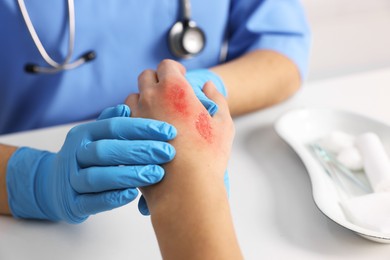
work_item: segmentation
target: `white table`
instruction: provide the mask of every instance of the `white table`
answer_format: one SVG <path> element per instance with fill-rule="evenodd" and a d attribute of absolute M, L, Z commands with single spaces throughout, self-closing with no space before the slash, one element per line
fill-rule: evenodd
<path fill-rule="evenodd" d="M 390 124 L 390 68 L 382 70 L 347 76 L 308 84 L 293 98 L 278 106 L 235 119 L 237 133 L 229 166 L 231 185 L 231 205 L 236 229 L 241 246 L 246 259 L 390 259 L 390 245 L 379 244 L 366 240 L 334 223 L 323 215 L 317 208 L 312 199 L 310 182 L 306 169 L 292 149 L 278 137 L 273 128 L 273 124 L 277 118 L 290 109 L 306 107 L 327 107 L 344 109 L 368 115 Z M 0 217 L 0 260 L 37 259 L 157 259 L 161 258 L 149 218 L 141 216 L 137 211 L 136 202 L 122 208 L 90 217 L 86 222 L 80 225 L 70 225 L 63 223 L 56 223 L 16 220 L 9 217 Z M 0 142 L 18 145 L 25 145 L 55 151 L 59 149 L 70 126 L 63 126 L 0 137 Z"/>

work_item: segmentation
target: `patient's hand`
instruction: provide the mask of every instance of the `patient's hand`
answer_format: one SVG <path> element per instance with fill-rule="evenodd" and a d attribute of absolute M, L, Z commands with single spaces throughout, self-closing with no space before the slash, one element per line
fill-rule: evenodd
<path fill-rule="evenodd" d="M 172 186 L 168 183 L 180 182 L 183 187 L 183 181 L 189 182 L 202 178 L 223 183 L 223 178 L 231 148 L 234 131 L 232 120 L 230 116 L 225 98 L 217 91 L 211 82 L 206 84 L 204 91 L 209 98 L 218 104 L 219 109 L 215 116 L 211 117 L 195 95 L 191 87 L 184 77 L 185 69 L 181 64 L 166 59 L 159 66 L 156 72 L 151 70 L 144 71 L 139 77 L 139 94 L 130 95 L 125 102 L 131 109 L 133 117 L 152 118 L 167 122 L 175 126 L 178 132 L 177 137 L 171 142 L 176 150 L 176 157 L 172 162 L 164 166 L 167 175 L 160 186 Z M 153 198 L 148 192 L 156 187 L 152 187 L 142 190 L 150 207 L 150 202 Z M 174 178 L 170 176 L 175 173 Z"/>
<path fill-rule="evenodd" d="M 241 259 L 241 253 L 235 237 L 228 201 L 223 179 L 231 147 L 234 132 L 234 128 L 225 99 L 210 82 L 205 84 L 204 93 L 220 107 L 218 111 L 212 118 L 195 95 L 191 87 L 184 77 L 185 69 L 178 63 L 166 60 L 161 63 L 156 72 L 149 70 L 142 73 L 139 78 L 139 95 L 130 95 L 125 102 L 131 108 L 133 117 L 144 117 L 162 120 L 174 125 L 178 132 L 177 137 L 171 142 L 176 150 L 176 156 L 172 161 L 164 166 L 166 174 L 163 180 L 158 184 L 141 189 L 150 210 L 152 223 L 157 237 L 163 258 L 170 259 Z"/>

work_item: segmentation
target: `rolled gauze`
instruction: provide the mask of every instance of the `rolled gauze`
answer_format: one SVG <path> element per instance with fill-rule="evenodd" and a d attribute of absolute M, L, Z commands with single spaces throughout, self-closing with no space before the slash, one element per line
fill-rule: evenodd
<path fill-rule="evenodd" d="M 378 136 L 374 133 L 366 133 L 357 137 L 355 143 L 361 154 L 363 159 L 364 170 L 367 177 L 372 187 L 375 192 L 379 192 L 390 191 L 390 161 L 382 143 Z"/>
<path fill-rule="evenodd" d="M 373 193 L 366 195 L 352 198 L 340 203 L 347 219 L 351 222 L 362 227 L 375 231 L 381 232 L 386 234 L 390 234 L 390 193 Z"/>

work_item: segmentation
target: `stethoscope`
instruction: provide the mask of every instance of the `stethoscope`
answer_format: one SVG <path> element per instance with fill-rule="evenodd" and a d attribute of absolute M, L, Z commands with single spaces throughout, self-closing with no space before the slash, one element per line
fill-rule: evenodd
<path fill-rule="evenodd" d="M 38 65 L 29 63 L 25 65 L 25 71 L 31 73 L 53 73 L 76 68 L 96 58 L 96 53 L 93 51 L 87 51 L 74 61 L 70 62 L 74 52 L 75 32 L 75 19 L 74 0 L 68 0 L 69 29 L 68 52 L 63 62 L 60 63 L 51 58 L 45 49 L 36 32 L 31 20 L 24 2 L 24 0 L 18 0 L 19 7 L 28 30 L 35 45 L 43 59 L 48 65 L 46 68 Z M 170 51 L 175 57 L 185 59 L 190 58 L 200 53 L 205 48 L 206 38 L 204 33 L 191 18 L 191 9 L 190 0 L 180 0 L 182 7 L 182 18 L 175 23 L 170 30 L 168 36 L 168 43 Z"/>

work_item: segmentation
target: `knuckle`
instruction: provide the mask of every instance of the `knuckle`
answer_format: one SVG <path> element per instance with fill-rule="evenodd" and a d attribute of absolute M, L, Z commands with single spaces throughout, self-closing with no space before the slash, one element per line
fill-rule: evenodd
<path fill-rule="evenodd" d="M 138 81 L 142 80 L 143 78 L 147 77 L 153 73 L 154 73 L 154 71 L 150 69 L 145 69 L 147 70 L 142 71 L 138 77 Z"/>
<path fill-rule="evenodd" d="M 142 95 L 141 93 L 140 98 L 144 99 L 145 98 L 149 98 L 153 96 L 156 91 L 154 88 L 146 88 L 142 90 Z"/>
<path fill-rule="evenodd" d="M 106 121 L 107 122 L 105 126 L 108 134 L 110 136 L 114 135 L 118 130 L 120 127 L 121 123 L 124 118 L 120 117 L 116 117 L 118 118 L 112 118 Z"/>
<path fill-rule="evenodd" d="M 149 89 L 145 89 L 140 96 L 140 97 L 139 101 L 142 106 L 144 109 L 150 107 L 152 107 L 155 102 L 156 89 L 155 91 L 155 89 L 147 88 Z"/>
<path fill-rule="evenodd" d="M 179 75 L 175 75 L 170 75 L 160 80 L 161 87 L 167 91 L 174 91 L 175 94 L 179 89 L 187 89 L 189 86 L 185 80 L 184 82 L 184 78 Z"/>
<path fill-rule="evenodd" d="M 177 63 L 176 61 L 169 59 L 165 59 L 161 61 L 159 65 L 159 67 L 162 66 L 169 66 L 176 65 Z"/>
<path fill-rule="evenodd" d="M 94 146 L 94 150 L 93 151 L 94 155 L 97 160 L 102 160 L 104 156 L 105 153 L 106 155 L 107 148 L 104 141 L 98 141 L 100 142 L 95 142 Z"/>
<path fill-rule="evenodd" d="M 88 168 L 83 170 L 82 175 L 75 176 L 71 177 L 71 182 L 72 188 L 78 192 L 79 193 L 83 193 L 89 190 L 93 185 L 93 181 L 90 176 L 91 176 L 90 170 Z"/>
<path fill-rule="evenodd" d="M 125 100 L 125 104 L 130 108 L 131 112 L 137 104 L 137 102 L 139 98 L 139 94 L 133 93 L 129 95 L 128 95 L 126 99 Z"/>
<path fill-rule="evenodd" d="M 78 135 L 81 131 L 82 127 L 83 126 L 80 125 L 76 126 L 70 129 L 68 133 L 67 134 L 67 138 L 73 138 L 71 137 Z"/>
<path fill-rule="evenodd" d="M 77 191 L 78 192 L 80 192 L 81 191 L 80 186 L 80 182 L 78 174 L 71 174 L 70 177 L 70 183 L 73 189 Z"/>
<path fill-rule="evenodd" d="M 84 170 L 83 186 L 89 189 L 94 186 L 95 186 L 94 179 L 93 177 L 92 179 L 92 176 L 93 174 L 89 168 L 88 168 Z"/>

